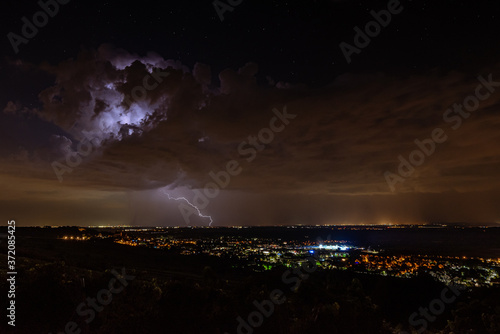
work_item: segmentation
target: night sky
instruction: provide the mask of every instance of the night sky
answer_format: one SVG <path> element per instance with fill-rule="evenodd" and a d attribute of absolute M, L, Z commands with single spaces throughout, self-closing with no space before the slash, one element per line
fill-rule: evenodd
<path fill-rule="evenodd" d="M 121 1 L 9 1 L 5 2 L 1 21 L 2 33 L 0 68 L 0 208 L 4 219 L 15 219 L 18 225 L 101 225 L 194 226 L 453 222 L 500 223 L 500 79 L 499 44 L 500 18 L 495 1 L 346 1 L 332 0 L 290 1 L 219 1 L 219 14 L 211 1 L 140 1 L 128 3 Z M 49 14 L 38 14 L 44 6 Z"/>

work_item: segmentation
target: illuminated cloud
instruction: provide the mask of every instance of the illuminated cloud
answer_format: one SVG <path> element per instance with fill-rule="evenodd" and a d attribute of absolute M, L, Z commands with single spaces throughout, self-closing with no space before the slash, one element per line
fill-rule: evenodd
<path fill-rule="evenodd" d="M 447 204 L 443 212 L 427 200 L 436 194 L 447 193 L 456 194 L 457 201 L 464 203 L 478 194 L 487 198 L 500 187 L 499 104 L 500 92 L 493 94 L 457 131 L 451 131 L 441 116 L 449 106 L 471 94 L 478 83 L 475 75 L 458 72 L 442 73 L 435 71 L 419 75 L 394 75 L 384 74 L 362 75 L 344 74 L 322 90 L 270 81 L 266 86 L 258 83 L 258 66 L 253 63 L 244 64 L 239 70 L 225 69 L 213 81 L 211 67 L 196 63 L 192 69 L 152 53 L 142 57 L 106 45 L 95 51 L 89 51 L 57 65 L 42 64 L 38 69 L 53 76 L 54 83 L 38 92 L 40 105 L 32 108 L 18 101 L 9 101 L 3 108 L 3 116 L 13 128 L 23 126 L 30 135 L 24 138 L 6 131 L 14 140 L 2 149 L 1 174 L 5 181 L 10 174 L 37 184 L 58 183 L 50 162 L 63 159 L 69 150 L 75 152 L 83 129 L 98 139 L 95 151 L 66 177 L 63 185 L 53 186 L 56 192 L 81 189 L 117 192 L 156 190 L 165 187 L 203 188 L 210 181 L 209 172 L 222 170 L 229 160 L 239 160 L 243 170 L 203 214 L 214 216 L 214 211 L 223 212 L 224 221 L 230 221 L 232 209 L 224 209 L 222 201 L 238 203 L 239 210 L 251 217 L 258 201 L 249 201 L 246 209 L 243 199 L 252 194 L 262 194 L 276 200 L 277 196 L 291 196 L 294 204 L 312 196 L 317 199 L 310 207 L 319 212 L 308 214 L 312 220 L 324 222 L 333 214 L 329 200 L 345 204 L 335 212 L 341 221 L 352 217 L 362 222 L 371 214 L 378 219 L 387 219 L 384 210 L 398 212 L 392 204 L 407 205 L 407 210 L 395 216 L 424 220 L 428 217 L 444 217 L 451 206 Z M 384 179 L 384 171 L 397 169 L 398 155 L 408 155 L 414 148 L 414 139 L 425 139 L 436 126 L 448 129 L 450 137 L 398 190 L 399 195 L 392 195 Z M 299 115 L 262 150 L 254 161 L 248 162 L 238 153 L 238 145 L 268 125 L 274 108 L 286 106 L 290 112 Z M 152 75 L 156 70 L 170 73 L 140 101 L 125 102 L 135 87 L 144 87 L 144 78 Z M 279 213 L 286 204 L 276 203 L 276 215 L 270 207 L 264 210 L 270 220 L 295 219 Z M 500 81 L 498 65 L 479 72 Z M 496 215 L 495 209 L 486 205 L 484 218 Z M 418 204 L 429 208 L 429 214 L 418 214 Z M 301 203 L 291 212 L 308 211 Z M 356 212 L 362 206 L 366 213 Z M 305 213 L 294 217 L 308 217 Z"/>

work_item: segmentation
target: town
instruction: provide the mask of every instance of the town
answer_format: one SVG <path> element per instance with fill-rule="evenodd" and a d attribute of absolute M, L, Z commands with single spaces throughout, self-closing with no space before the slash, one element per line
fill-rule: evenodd
<path fill-rule="evenodd" d="M 89 229 L 79 228 L 80 235 L 65 235 L 60 238 L 69 241 L 88 241 L 94 239 L 106 239 L 118 244 L 134 247 L 144 247 L 186 256 L 206 255 L 220 258 L 230 263 L 233 269 L 244 269 L 261 272 L 281 267 L 291 267 L 312 255 L 317 259 L 318 268 L 329 270 L 334 269 L 402 278 L 408 278 L 427 273 L 444 284 L 461 286 L 465 288 L 484 287 L 500 284 L 500 258 L 492 258 L 468 256 L 452 256 L 421 254 L 403 254 L 354 244 L 347 240 L 296 240 L 290 238 L 260 237 L 240 235 L 236 232 L 248 229 L 243 227 L 236 228 L 218 229 L 224 232 L 214 237 L 213 233 L 205 233 L 215 229 L 203 228 L 145 228 L 135 227 L 133 228 L 113 228 Z M 307 231 L 308 227 L 299 227 L 299 230 Z M 205 231 L 201 235 L 195 232 Z M 290 227 L 286 229 L 294 229 L 297 227 Z"/>

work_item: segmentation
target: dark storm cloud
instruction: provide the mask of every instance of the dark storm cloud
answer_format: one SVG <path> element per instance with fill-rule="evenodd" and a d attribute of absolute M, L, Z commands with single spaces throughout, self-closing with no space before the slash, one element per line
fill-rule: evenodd
<path fill-rule="evenodd" d="M 12 101 L 3 107 L 5 117 L 36 117 L 50 135 L 38 147 L 14 146 L 1 160 L 1 179 L 10 185 L 14 174 L 17 184 L 29 184 L 57 202 L 65 191 L 76 200 L 81 199 L 80 188 L 90 192 L 111 191 L 140 191 L 168 186 L 170 190 L 179 187 L 202 188 L 210 180 L 209 173 L 225 169 L 226 163 L 234 159 L 240 162 L 242 173 L 232 178 L 224 194 L 210 205 L 209 210 L 223 212 L 228 224 L 238 209 L 261 221 L 299 222 L 310 220 L 326 223 L 336 214 L 336 222 L 401 219 L 418 221 L 456 216 L 452 203 L 442 203 L 430 194 L 448 194 L 464 207 L 474 207 L 475 200 L 493 198 L 492 192 L 500 186 L 499 104 L 500 93 L 494 93 L 455 131 L 443 119 L 443 113 L 454 103 L 460 103 L 476 89 L 479 74 L 500 82 L 499 66 L 495 66 L 473 73 L 433 71 L 417 75 L 391 75 L 382 73 L 366 75 L 345 74 L 323 89 L 309 89 L 284 83 L 258 84 L 258 66 L 254 63 L 243 64 L 241 68 L 223 70 L 214 83 L 210 65 L 195 64 L 193 69 L 151 53 L 143 57 L 104 45 L 96 51 L 88 51 L 57 65 L 45 64 L 38 67 L 54 76 L 54 84 L 39 92 L 40 108 L 29 108 L 18 101 Z M 428 138 L 436 127 L 444 129 L 449 137 L 397 190 L 401 195 L 392 195 L 384 178 L 384 171 L 397 171 L 399 154 L 406 157 L 416 148 L 413 140 Z M 239 144 L 269 125 L 274 109 L 283 110 L 285 105 L 288 112 L 297 116 L 249 163 L 238 149 Z M 50 165 L 55 160 L 65 163 L 66 153 L 78 150 L 82 129 L 96 139 L 92 152 L 59 183 Z M 156 71 L 168 72 L 154 89 L 148 90 L 144 99 L 130 103 L 126 101 L 136 87 L 144 87 L 146 78 Z M 10 186 L 15 195 L 35 202 L 39 195 Z M 490 219 L 498 213 L 491 204 L 484 204 L 481 219 Z M 264 207 L 265 200 L 247 200 L 250 194 L 265 194 L 273 199 Z M 222 201 L 237 203 L 237 209 L 224 209 Z M 252 213 L 256 206 L 263 215 Z M 148 78 L 146 84 L 154 84 L 154 78 Z M 287 201 L 277 198 L 286 193 Z M 156 211 L 161 218 L 163 208 Z"/>
<path fill-rule="evenodd" d="M 178 182 L 200 187 L 209 181 L 208 172 L 222 170 L 228 160 L 235 159 L 241 162 L 244 172 L 230 182 L 229 189 L 327 194 L 359 194 L 386 193 L 388 188 L 382 173 L 397 168 L 399 154 L 406 156 L 415 148 L 414 139 L 426 139 L 436 126 L 447 130 L 450 138 L 400 187 L 399 191 L 435 192 L 488 190 L 499 185 L 500 151 L 497 128 L 500 118 L 497 110 L 500 94 L 494 94 L 455 132 L 443 120 L 443 114 L 450 105 L 472 94 L 478 82 L 475 76 L 455 72 L 396 77 L 382 74 L 360 76 L 345 74 L 321 91 L 280 89 L 274 86 L 260 86 L 256 83 L 257 65 L 250 62 L 238 70 L 227 69 L 219 74 L 220 83 L 212 84 L 210 66 L 196 63 L 193 71 L 176 62 L 165 60 L 154 54 L 141 57 L 103 45 L 97 52 L 82 53 L 78 58 L 44 68 L 55 76 L 55 85 L 39 93 L 44 108 L 32 111 L 11 101 L 3 112 L 36 112 L 41 118 L 59 126 L 67 135 L 53 135 L 44 151 L 30 152 L 39 160 L 61 158 L 78 143 L 79 131 L 83 129 L 103 141 L 95 154 L 84 160 L 66 180 L 80 184 L 90 183 L 94 187 L 105 189 L 145 189 Z M 290 113 L 298 115 L 250 164 L 238 153 L 238 145 L 268 125 L 273 108 L 281 109 L 286 105 Z M 143 85 L 143 79 L 154 69 L 170 72 L 168 76 L 142 100 L 129 106 L 123 101 L 133 88 Z M 51 161 L 44 161 L 46 166 L 40 166 L 48 178 L 55 178 L 46 167 Z"/>

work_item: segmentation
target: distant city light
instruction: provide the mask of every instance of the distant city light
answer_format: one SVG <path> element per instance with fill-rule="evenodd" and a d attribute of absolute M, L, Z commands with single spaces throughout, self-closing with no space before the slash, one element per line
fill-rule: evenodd
<path fill-rule="evenodd" d="M 342 251 L 346 251 L 350 249 L 350 247 L 345 245 L 324 245 L 320 244 L 319 246 L 316 246 L 317 248 L 327 250 L 334 250 L 334 251 L 338 250 Z"/>

